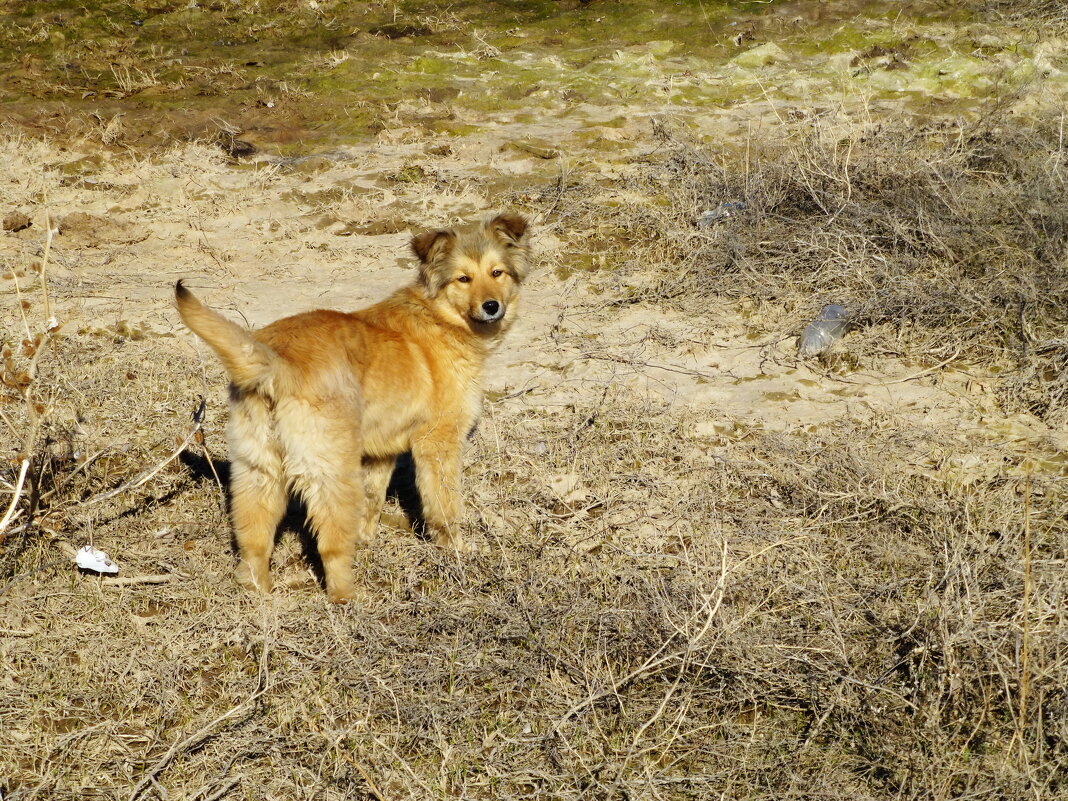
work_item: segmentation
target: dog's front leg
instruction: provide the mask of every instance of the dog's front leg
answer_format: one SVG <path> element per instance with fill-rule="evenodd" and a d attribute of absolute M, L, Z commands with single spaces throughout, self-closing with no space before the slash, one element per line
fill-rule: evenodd
<path fill-rule="evenodd" d="M 457 429 L 451 427 L 433 429 L 412 439 L 412 455 L 416 465 L 416 485 L 419 492 L 425 522 L 431 532 L 435 544 L 459 551 L 469 550 L 458 529 L 461 515 L 460 474 L 461 435 Z"/>
<path fill-rule="evenodd" d="M 369 545 L 375 538 L 390 478 L 396 463 L 396 457 L 383 458 L 365 457 L 362 466 L 364 486 L 364 502 L 360 528 L 356 540 L 358 545 Z"/>

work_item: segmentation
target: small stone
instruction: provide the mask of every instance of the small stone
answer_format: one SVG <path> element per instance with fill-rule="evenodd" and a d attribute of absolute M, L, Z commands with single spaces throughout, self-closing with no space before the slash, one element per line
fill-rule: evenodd
<path fill-rule="evenodd" d="M 250 142 L 237 138 L 231 134 L 224 133 L 219 136 L 218 143 L 221 148 L 233 159 L 247 158 L 253 155 L 257 152 L 257 148 Z"/>
<path fill-rule="evenodd" d="M 511 141 L 505 146 L 510 146 L 515 149 L 541 159 L 549 160 L 560 157 L 560 151 L 554 147 L 544 146 L 528 141 Z"/>
<path fill-rule="evenodd" d="M 730 201 L 719 204 L 715 209 L 703 212 L 697 220 L 697 227 L 700 229 L 707 229 L 713 226 L 713 224 L 724 219 L 732 217 L 746 210 L 748 205 L 741 201 Z"/>
<path fill-rule="evenodd" d="M 3 229 L 10 232 L 16 232 L 32 226 L 32 219 L 24 212 L 14 211 L 5 216 L 2 223 Z"/>
<path fill-rule="evenodd" d="M 764 67 L 779 62 L 787 60 L 789 57 L 785 51 L 774 43 L 770 42 L 752 48 L 731 59 L 731 63 L 737 66 L 750 69 Z"/>

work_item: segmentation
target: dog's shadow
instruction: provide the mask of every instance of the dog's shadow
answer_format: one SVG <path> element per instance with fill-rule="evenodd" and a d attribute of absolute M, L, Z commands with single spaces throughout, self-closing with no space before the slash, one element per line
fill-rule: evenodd
<path fill-rule="evenodd" d="M 413 531 L 422 539 L 429 539 L 421 500 L 416 483 L 416 464 L 410 452 L 399 455 L 387 489 L 387 498 L 395 499 L 408 520 Z M 298 495 L 292 495 L 285 514 L 275 534 L 275 546 L 287 530 L 297 533 L 303 557 L 312 568 L 321 585 L 325 586 L 325 577 L 315 538 L 309 523 L 306 506 Z M 215 482 L 217 476 L 223 487 L 227 515 L 231 512 L 230 463 L 226 460 L 209 460 L 204 455 L 186 450 L 179 457 L 194 480 Z M 231 547 L 234 553 L 238 553 L 237 543 L 231 531 Z"/>

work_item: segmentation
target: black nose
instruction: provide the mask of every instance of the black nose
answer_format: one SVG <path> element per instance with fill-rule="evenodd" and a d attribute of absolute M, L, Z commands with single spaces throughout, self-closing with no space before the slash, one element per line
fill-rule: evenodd
<path fill-rule="evenodd" d="M 486 315 L 493 317 L 498 314 L 500 307 L 499 301 L 494 300 L 488 300 L 483 302 L 482 309 Z"/>

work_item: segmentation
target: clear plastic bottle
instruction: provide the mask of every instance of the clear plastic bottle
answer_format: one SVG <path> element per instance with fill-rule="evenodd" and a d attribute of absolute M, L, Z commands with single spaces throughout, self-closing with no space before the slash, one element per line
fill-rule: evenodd
<path fill-rule="evenodd" d="M 719 204 L 715 209 L 703 212 L 699 217 L 697 221 L 697 227 L 700 229 L 707 229 L 712 227 L 715 223 L 728 218 L 733 217 L 747 209 L 747 204 L 741 201 L 731 201 Z"/>
<path fill-rule="evenodd" d="M 799 339 L 798 352 L 801 357 L 808 358 L 822 355 L 828 352 L 832 345 L 844 335 L 848 328 L 850 321 L 849 312 L 845 307 L 837 304 L 830 304 L 823 307 L 815 319 L 806 326 Z"/>

